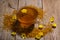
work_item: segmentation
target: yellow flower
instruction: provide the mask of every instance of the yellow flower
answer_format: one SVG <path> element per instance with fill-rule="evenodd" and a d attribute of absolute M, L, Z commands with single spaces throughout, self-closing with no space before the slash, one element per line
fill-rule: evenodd
<path fill-rule="evenodd" d="M 39 32 L 39 34 L 42 38 L 44 34 L 43 33 L 43 32 Z"/>
<path fill-rule="evenodd" d="M 40 36 L 38 35 L 36 35 L 35 39 L 40 39 Z"/>
<path fill-rule="evenodd" d="M 24 33 L 22 33 L 21 36 L 21 38 L 25 39 L 26 38 L 26 34 Z"/>
<path fill-rule="evenodd" d="M 42 29 L 44 27 L 41 23 L 38 27 L 40 29 Z"/>
<path fill-rule="evenodd" d="M 11 35 L 16 35 L 16 32 L 12 32 Z"/>
<path fill-rule="evenodd" d="M 36 36 L 35 39 L 39 40 L 42 36 L 43 38 L 43 32 L 39 32 Z"/>
<path fill-rule="evenodd" d="M 15 13 L 12 17 L 13 21 L 15 19 L 17 19 L 17 18 Z"/>
<path fill-rule="evenodd" d="M 27 9 L 22 9 L 21 12 L 23 13 L 27 13 Z"/>
<path fill-rule="evenodd" d="M 53 23 L 52 26 L 54 28 L 56 28 L 57 24 L 55 23 Z"/>
<path fill-rule="evenodd" d="M 53 16 L 50 18 L 50 22 L 54 22 L 54 17 Z"/>

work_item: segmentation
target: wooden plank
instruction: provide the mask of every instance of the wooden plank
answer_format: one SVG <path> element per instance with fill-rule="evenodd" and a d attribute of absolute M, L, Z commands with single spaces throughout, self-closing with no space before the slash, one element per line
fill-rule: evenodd
<path fill-rule="evenodd" d="M 37 0 L 38 2 L 37 1 L 38 7 L 43 9 L 43 0 Z"/>
<path fill-rule="evenodd" d="M 45 10 L 46 14 L 47 16 L 48 14 L 47 18 L 45 19 L 50 19 L 48 17 L 53 16 L 55 17 L 55 22 L 58 24 L 56 29 L 53 30 L 55 31 L 50 34 L 51 38 L 50 36 L 49 40 L 51 39 L 52 40 L 60 40 L 60 32 L 59 34 L 60 30 L 59 32 L 60 28 L 59 25 L 60 27 L 59 23 L 60 25 L 60 20 L 59 22 L 60 18 L 59 19 L 60 15 L 60 10 L 59 12 L 60 8 L 60 5 L 59 7 L 60 3 L 60 0 L 43 0 L 43 9 Z M 48 35 L 45 40 L 47 40 L 47 38 L 49 35 L 48 33 Z"/>
<path fill-rule="evenodd" d="M 57 39 L 55 40 L 60 40 L 60 0 L 57 0 L 55 3 L 55 12 L 57 16 L 57 28 L 56 31 L 57 29 L 56 33 L 55 31 Z"/>
<path fill-rule="evenodd" d="M 33 6 L 38 7 L 38 0 L 26 0 L 26 6 Z"/>
<path fill-rule="evenodd" d="M 5 14 L 5 9 L 7 8 L 5 8 L 7 4 L 5 0 L 0 0 L 0 18 L 3 14 L 4 12 Z M 5 6 L 5 4 L 6 4 L 6 5 Z"/>
<path fill-rule="evenodd" d="M 19 0 L 19 9 L 18 10 L 23 7 L 25 6 L 25 0 Z"/>
<path fill-rule="evenodd" d="M 17 9 L 18 5 L 18 0 L 6 0 L 8 4 L 8 8 L 9 7 L 13 9 Z"/>
<path fill-rule="evenodd" d="M 6 31 L 2 29 L 3 25 L 3 15 L 6 14 L 10 14 L 8 15 L 12 14 L 12 13 L 14 9 L 10 7 L 9 6 L 8 1 L 10 4 L 10 5 L 16 9 L 17 9 L 17 0 L 0 0 L 0 40 L 11 40 L 11 33 Z"/>

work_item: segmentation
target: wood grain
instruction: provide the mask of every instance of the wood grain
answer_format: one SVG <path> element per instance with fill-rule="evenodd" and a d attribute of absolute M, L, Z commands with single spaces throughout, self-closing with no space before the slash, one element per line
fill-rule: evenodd
<path fill-rule="evenodd" d="M 23 6 L 29 6 L 29 5 L 32 5 L 37 7 L 42 8 L 43 5 L 43 9 L 45 11 L 44 20 L 43 21 L 44 21 L 44 23 L 47 23 L 49 21 L 49 19 L 51 16 L 54 16 L 55 17 L 55 21 L 57 23 L 57 28 L 56 29 L 54 29 L 54 31 L 52 33 L 49 33 L 47 35 L 42 38 L 41 38 L 41 40 L 60 40 L 60 0 L 19 0 L 19 3 L 18 3 L 18 0 L 0 0 L 0 40 L 12 40 L 13 37 L 10 35 L 11 32 L 8 32 L 2 29 L 3 26 L 3 23 L 2 22 L 3 22 L 3 16 L 4 14 L 12 14 L 13 10 L 19 10 L 21 7 L 23 7 Z M 19 35 L 19 36 L 18 35 L 16 36 L 16 40 L 22 40 Z M 35 40 L 34 38 L 29 38 L 24 40 Z M 9 7 L 8 3 L 10 3 L 11 7 Z M 42 2 L 44 2 L 42 3 Z M 12 8 L 11 8 L 12 7 Z"/>

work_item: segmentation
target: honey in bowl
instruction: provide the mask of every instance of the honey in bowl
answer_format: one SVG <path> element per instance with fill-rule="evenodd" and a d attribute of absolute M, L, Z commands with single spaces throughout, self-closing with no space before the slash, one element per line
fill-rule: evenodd
<path fill-rule="evenodd" d="M 17 14 L 18 21 L 24 24 L 28 25 L 34 23 L 35 20 L 38 15 L 38 13 L 36 9 L 29 7 L 25 7 L 21 8 Z"/>

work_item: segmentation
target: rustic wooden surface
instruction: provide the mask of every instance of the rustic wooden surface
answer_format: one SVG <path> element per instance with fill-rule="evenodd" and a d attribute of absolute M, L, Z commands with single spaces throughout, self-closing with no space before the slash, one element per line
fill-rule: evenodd
<path fill-rule="evenodd" d="M 12 40 L 14 38 L 9 34 L 12 32 L 8 32 L 2 29 L 3 25 L 3 15 L 6 14 L 11 14 L 12 13 L 14 9 L 18 10 L 22 7 L 24 6 L 28 6 L 32 5 L 40 8 L 43 8 L 43 9 L 45 12 L 44 19 L 44 23 L 47 23 L 50 17 L 53 16 L 55 17 L 55 21 L 57 24 L 57 28 L 55 29 L 54 30 L 52 33 L 48 33 L 45 37 L 41 38 L 41 40 L 60 40 L 60 24 L 59 26 L 60 22 L 60 0 L 18 0 L 20 1 L 16 0 L 0 0 L 0 40 Z M 22 39 L 21 39 L 17 34 L 16 39 L 17 40 L 24 40 Z M 24 39 L 27 40 L 36 40 L 33 38 L 26 38 L 28 39 Z M 42 2 L 43 2 L 43 3 L 42 4 Z M 42 6 L 43 6 L 44 7 L 42 7 Z"/>
<path fill-rule="evenodd" d="M 57 28 L 55 29 L 54 32 L 53 32 L 50 34 L 50 37 L 48 33 L 47 37 L 45 37 L 45 40 L 60 40 L 60 31 L 59 31 L 60 30 L 60 27 L 59 26 L 60 26 L 59 23 L 60 23 L 59 19 L 60 20 L 59 16 L 60 17 L 60 11 L 59 10 L 60 10 L 60 5 L 59 5 L 60 4 L 60 0 L 43 0 L 43 8 L 45 11 L 46 12 L 46 15 L 49 15 L 46 17 L 46 21 L 45 22 L 47 21 L 47 19 L 49 19 L 50 16 L 54 16 L 55 17 L 55 21 L 57 23 Z M 49 39 L 46 38 L 49 37 Z M 48 17 L 48 18 L 47 17 Z"/>

